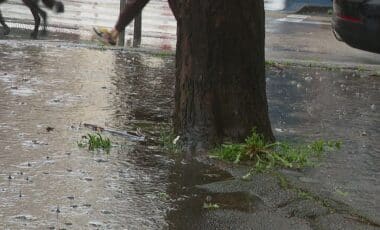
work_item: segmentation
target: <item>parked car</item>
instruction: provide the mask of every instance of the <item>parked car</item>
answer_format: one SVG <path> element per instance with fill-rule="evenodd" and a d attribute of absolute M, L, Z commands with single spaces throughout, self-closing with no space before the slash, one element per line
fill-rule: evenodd
<path fill-rule="evenodd" d="M 333 15 L 332 26 L 334 34 L 338 40 L 343 41 L 352 47 L 376 53 L 380 53 L 380 0 L 333 0 Z"/>

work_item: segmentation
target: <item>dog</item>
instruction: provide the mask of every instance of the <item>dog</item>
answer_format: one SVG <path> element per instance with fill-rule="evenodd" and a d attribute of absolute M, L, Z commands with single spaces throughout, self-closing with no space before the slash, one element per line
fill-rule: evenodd
<path fill-rule="evenodd" d="M 38 33 L 41 21 L 41 17 L 43 21 L 43 28 L 42 32 L 45 33 L 47 32 L 47 13 L 39 7 L 38 2 L 39 4 L 39 0 L 22 0 L 25 5 L 29 8 L 34 18 L 35 26 L 33 32 L 31 33 L 31 37 L 35 39 L 38 37 Z M 62 2 L 57 0 L 42 0 L 43 4 L 48 8 L 55 11 L 57 13 L 63 13 L 64 11 L 64 6 Z M 4 32 L 2 33 L 7 36 L 10 32 L 10 28 L 6 23 L 2 15 L 0 9 L 0 23 L 3 27 Z M 0 4 L 5 2 L 7 0 L 0 0 Z"/>

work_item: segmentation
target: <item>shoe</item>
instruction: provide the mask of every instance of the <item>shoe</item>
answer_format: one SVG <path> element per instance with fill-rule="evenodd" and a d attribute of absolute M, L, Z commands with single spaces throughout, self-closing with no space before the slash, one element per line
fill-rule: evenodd
<path fill-rule="evenodd" d="M 111 32 L 108 30 L 104 28 L 100 29 L 93 28 L 94 31 L 100 41 L 105 44 L 115 46 L 116 44 L 116 40 L 112 38 Z"/>

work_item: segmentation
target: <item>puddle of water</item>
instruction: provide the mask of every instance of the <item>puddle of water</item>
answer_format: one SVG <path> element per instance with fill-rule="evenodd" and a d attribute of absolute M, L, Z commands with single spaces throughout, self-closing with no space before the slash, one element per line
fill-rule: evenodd
<path fill-rule="evenodd" d="M 168 172 L 172 164 L 169 157 L 149 151 L 135 143 L 116 136 L 109 136 L 116 145 L 109 155 L 78 148 L 76 143 L 82 135 L 92 132 L 79 124 L 86 122 L 106 127 L 115 127 L 119 130 L 137 130 L 134 121 L 140 121 L 135 115 L 151 122 L 157 117 L 168 117 L 170 105 L 157 105 L 155 91 L 165 98 L 171 96 L 172 86 L 167 89 L 165 85 L 167 74 L 162 72 L 174 65 L 170 62 L 152 57 L 147 60 L 146 66 L 140 62 L 144 60 L 138 55 L 82 49 L 63 49 L 52 46 L 19 44 L 1 45 L 0 86 L 1 90 L 0 113 L 0 137 L 1 141 L 0 168 L 0 226 L 12 229 L 23 228 L 72 228 L 76 229 L 91 228 L 113 229 L 118 228 L 136 229 L 141 227 L 153 229 L 165 225 L 165 214 L 169 204 L 159 198 L 159 193 L 165 192 Z M 31 94 L 27 89 L 34 89 Z M 47 131 L 48 126 L 54 129 Z"/>
<path fill-rule="evenodd" d="M 35 90 L 34 94 L 23 98 L 6 90 L 0 90 L 0 138 L 1 142 L 0 161 L 0 226 L 13 229 L 22 228 L 69 228 L 80 229 L 87 228 L 114 229 L 160 229 L 168 226 L 167 211 L 177 207 L 178 201 L 186 199 L 188 192 L 196 185 L 225 178 L 229 175 L 201 164 L 182 164 L 181 160 L 163 153 L 155 146 L 150 143 L 140 144 L 129 141 L 121 137 L 104 134 L 112 139 L 114 146 L 109 154 L 87 151 L 76 146 L 82 135 L 93 132 L 80 124 L 87 123 L 120 130 L 135 131 L 139 128 L 150 133 L 159 134 L 161 126 L 169 122 L 173 104 L 172 95 L 174 90 L 173 75 L 174 62 L 169 58 L 143 54 L 131 54 L 118 51 L 100 51 L 83 48 L 74 48 L 37 45 L 22 42 L 10 45 L 0 45 L 0 55 L 4 64 L 0 66 L 0 77 L 8 73 L 6 80 L 0 82 L 0 88 L 6 89 L 16 82 L 26 84 Z M 34 81 L 22 82 L 26 75 L 29 79 L 38 78 L 39 82 Z M 1 52 L 15 54 L 9 57 Z"/>

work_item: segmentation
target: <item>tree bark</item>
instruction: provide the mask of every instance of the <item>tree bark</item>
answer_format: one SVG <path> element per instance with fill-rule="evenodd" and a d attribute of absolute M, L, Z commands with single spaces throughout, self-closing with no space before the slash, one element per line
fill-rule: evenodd
<path fill-rule="evenodd" d="M 269 141 L 274 141 L 269 119 L 266 93 L 264 48 L 265 32 L 265 17 L 263 0 L 177 0 L 173 10 L 177 19 L 176 85 L 175 97 L 174 132 L 181 136 L 181 140 L 190 147 L 190 151 L 201 149 L 206 149 L 224 141 L 241 141 L 249 135 L 254 128 Z"/>

